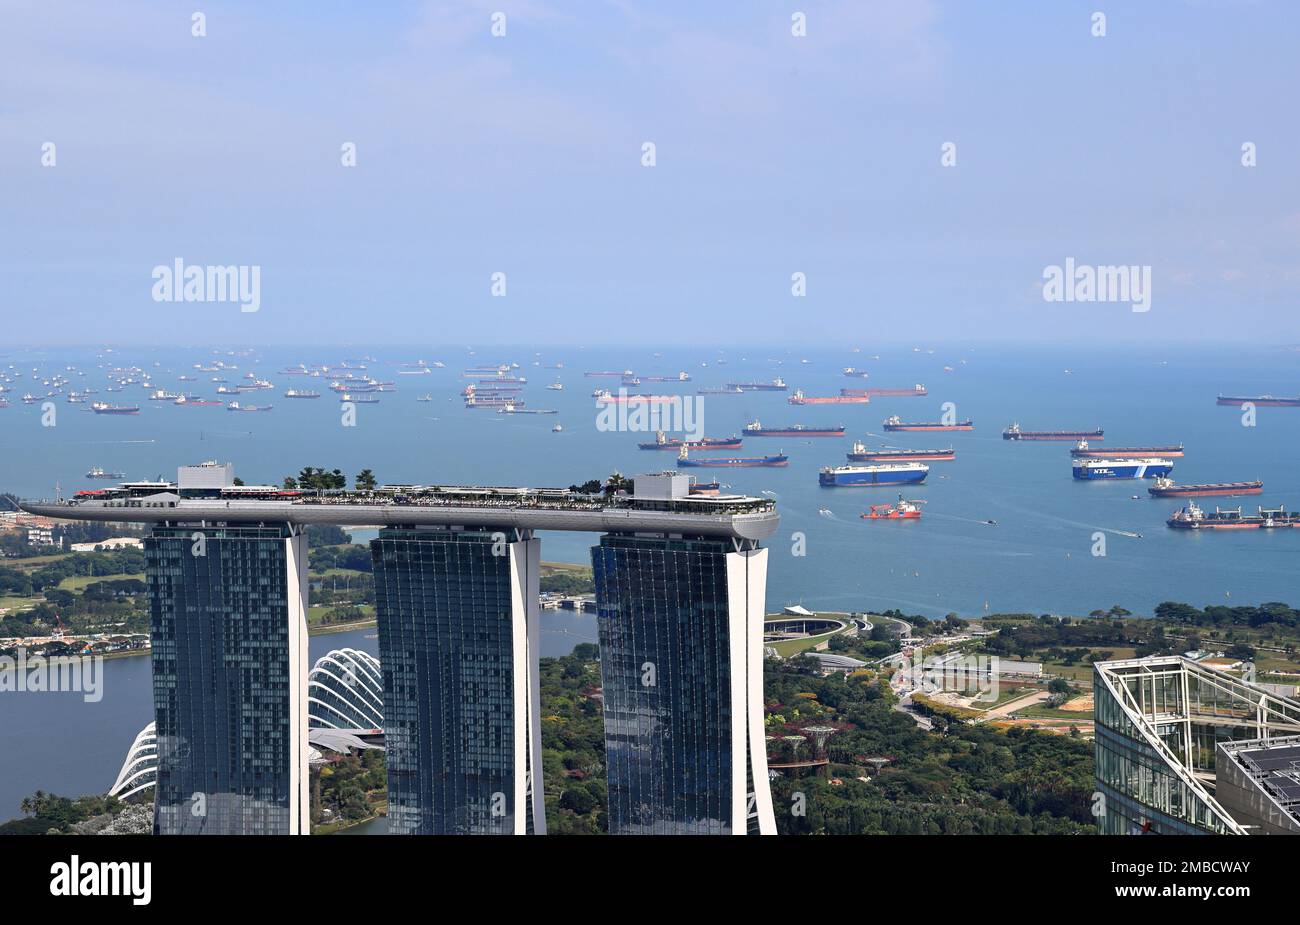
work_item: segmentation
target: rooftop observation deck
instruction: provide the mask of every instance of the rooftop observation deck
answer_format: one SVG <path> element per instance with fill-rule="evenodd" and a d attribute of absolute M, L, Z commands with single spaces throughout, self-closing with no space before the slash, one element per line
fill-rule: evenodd
<path fill-rule="evenodd" d="M 780 521 L 772 500 L 738 495 L 658 497 L 587 495 L 560 489 L 459 486 L 382 486 L 373 490 L 284 490 L 266 486 L 223 488 L 196 492 L 161 483 L 131 483 L 66 500 L 21 500 L 20 507 L 31 513 L 56 519 L 152 523 L 315 523 L 364 526 L 455 526 L 478 528 L 633 533 L 657 533 L 725 537 L 756 542 L 774 535 Z"/>

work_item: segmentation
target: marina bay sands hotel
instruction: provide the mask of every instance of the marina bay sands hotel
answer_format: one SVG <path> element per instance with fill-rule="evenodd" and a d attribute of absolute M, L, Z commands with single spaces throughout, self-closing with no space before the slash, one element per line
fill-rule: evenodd
<path fill-rule="evenodd" d="M 154 829 L 157 834 L 308 834 L 310 830 L 307 723 L 307 523 L 381 527 L 371 544 L 384 692 L 390 832 L 398 834 L 545 834 L 538 661 L 540 530 L 584 531 L 601 535 L 592 550 L 600 652 L 611 834 L 774 834 L 762 710 L 762 647 L 767 551 L 758 544 L 776 532 L 780 516 L 767 498 L 691 495 L 685 476 L 670 473 L 635 477 L 631 494 L 587 495 L 562 490 L 401 485 L 365 491 L 325 491 L 236 486 L 232 465 L 180 466 L 176 482 L 136 482 L 55 502 L 23 502 L 24 510 L 54 518 L 151 524 L 145 544 L 151 615 L 153 689 L 158 755 Z"/>

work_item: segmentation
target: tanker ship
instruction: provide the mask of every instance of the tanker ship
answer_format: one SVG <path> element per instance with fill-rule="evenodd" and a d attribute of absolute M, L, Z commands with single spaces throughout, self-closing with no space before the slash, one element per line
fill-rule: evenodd
<path fill-rule="evenodd" d="M 707 457 L 689 458 L 687 447 L 682 447 L 676 462 L 677 467 L 715 467 L 738 468 L 765 467 L 784 467 L 788 465 L 788 456 L 783 454 L 755 457 Z"/>
<path fill-rule="evenodd" d="M 1018 423 L 1014 423 L 1002 431 L 1003 440 L 1040 441 L 1093 440 L 1103 440 L 1104 431 L 1099 428 L 1090 431 L 1074 430 L 1046 431 L 1036 431 L 1022 430 Z"/>
<path fill-rule="evenodd" d="M 1227 405 L 1238 406 L 1249 403 L 1259 407 L 1300 407 L 1300 397 L 1276 397 L 1268 394 L 1259 396 L 1232 396 L 1218 395 L 1217 400 L 1217 405 Z"/>
<path fill-rule="evenodd" d="M 1225 483 L 1191 484 L 1177 484 L 1171 479 L 1164 477 L 1157 477 L 1147 492 L 1154 497 L 1199 497 L 1222 496 L 1257 495 L 1262 493 L 1263 485 L 1262 480 Z"/>
<path fill-rule="evenodd" d="M 889 431 L 969 431 L 973 430 L 973 423 L 969 419 L 948 424 L 940 422 L 903 422 L 898 416 L 894 415 L 885 420 L 882 425 L 884 430 Z"/>
<path fill-rule="evenodd" d="M 819 427 L 797 424 L 780 427 L 764 427 L 757 419 L 747 424 L 742 431 L 743 435 L 759 437 L 783 436 L 796 437 L 804 436 L 837 437 L 844 435 L 846 429 L 843 425 Z"/>
<path fill-rule="evenodd" d="M 918 383 L 911 388 L 842 388 L 840 394 L 873 397 L 879 396 L 902 397 L 919 397 L 928 395 L 928 391 L 924 385 Z"/>
<path fill-rule="evenodd" d="M 854 442 L 851 452 L 846 454 L 849 462 L 892 462 L 915 461 L 950 461 L 955 459 L 955 452 L 952 448 L 938 449 L 869 449 L 864 443 Z"/>
<path fill-rule="evenodd" d="M 866 394 L 861 395 L 855 394 L 849 395 L 843 394 L 836 396 L 807 396 L 800 390 L 796 390 L 787 400 L 788 404 L 797 405 L 826 404 L 864 404 L 869 402 L 870 398 Z"/>
<path fill-rule="evenodd" d="M 657 431 L 655 441 L 638 443 L 640 450 L 679 450 L 683 447 L 694 449 L 739 449 L 743 445 L 740 437 L 735 435 L 725 438 L 716 438 L 704 437 L 697 441 L 687 441 L 680 438 L 670 438 L 662 431 Z"/>
<path fill-rule="evenodd" d="M 1088 440 L 1080 440 L 1071 451 L 1071 456 L 1075 458 L 1103 458 L 1152 456 L 1169 457 L 1184 457 L 1184 445 L 1159 445 L 1136 447 L 1112 447 L 1108 448 L 1090 447 Z"/>
<path fill-rule="evenodd" d="M 743 391 L 785 391 L 789 388 L 786 383 L 782 378 L 778 377 L 768 382 L 727 383 L 727 388 Z"/>

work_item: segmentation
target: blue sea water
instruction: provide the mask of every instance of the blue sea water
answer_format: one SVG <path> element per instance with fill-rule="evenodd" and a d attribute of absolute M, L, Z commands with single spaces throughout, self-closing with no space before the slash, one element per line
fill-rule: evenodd
<path fill-rule="evenodd" d="M 209 349 L 17 351 L 0 356 L 0 369 L 25 374 L 10 384 L 10 407 L 0 410 L 0 490 L 35 498 L 102 485 L 83 478 L 95 464 L 137 478 L 174 477 L 176 464 L 230 459 L 246 483 L 275 482 L 309 464 L 354 474 L 367 466 L 384 482 L 551 486 L 673 468 L 674 454 L 637 449 L 651 434 L 600 431 L 591 392 L 618 380 L 584 378 L 583 371 L 632 369 L 643 375 L 692 374 L 690 383 L 646 383 L 636 391 L 693 395 L 699 387 L 780 377 L 811 395 L 836 394 L 841 387 L 927 385 L 928 397 L 875 398 L 867 405 L 790 407 L 780 391 L 703 397 L 704 430 L 711 436 L 731 435 L 749 421 L 847 425 L 845 438 L 746 438 L 742 456 L 783 450 L 791 459 L 785 469 L 695 469 L 701 479 L 716 475 L 733 490 L 775 497 L 783 522 L 770 547 L 768 609 L 794 603 L 825 609 L 897 608 L 930 616 L 1010 612 L 1085 614 L 1117 603 L 1142 614 L 1164 599 L 1204 604 L 1300 600 L 1300 530 L 1194 533 L 1169 530 L 1164 519 L 1183 502 L 1148 498 L 1145 481 L 1077 482 L 1071 478 L 1070 444 L 1002 441 L 1001 428 L 1016 420 L 1026 429 L 1105 429 L 1105 445 L 1184 443 L 1172 476 L 1182 482 L 1265 480 L 1265 494 L 1255 499 L 1204 499 L 1204 505 L 1300 505 L 1300 409 L 1259 408 L 1255 426 L 1243 426 L 1241 410 L 1214 404 L 1217 392 L 1300 395 L 1300 352 L 1279 349 L 1023 348 L 808 350 L 667 349 L 495 348 L 472 355 L 463 347 L 280 349 L 219 357 L 237 366 L 232 382 L 252 370 L 277 387 L 239 400 L 275 406 L 268 414 L 234 414 L 217 407 L 180 407 L 148 400 L 145 389 L 107 393 L 104 368 L 137 365 L 151 372 L 154 387 L 216 397 L 210 373 L 194 372 L 193 364 L 215 358 Z M 148 659 L 110 660 L 105 700 L 92 708 L 70 694 L 0 698 L 0 729 L 13 747 L 0 750 L 0 818 L 13 814 L 18 799 L 38 787 L 69 793 L 103 791 L 110 783 L 132 738 L 150 717 Z M 926 484 L 904 488 L 905 497 L 927 501 L 919 522 L 863 521 L 868 504 L 897 500 L 898 488 L 821 488 L 817 469 L 842 463 L 854 438 L 875 446 L 956 448 L 955 462 L 934 462 Z M 507 415 L 461 407 L 462 368 L 498 362 L 519 362 L 529 407 L 557 408 L 558 415 Z M 345 427 L 328 381 L 278 374 L 284 365 L 365 361 L 370 374 L 397 384 L 377 405 L 358 405 L 355 427 Z M 19 403 L 33 368 L 72 376 L 71 388 L 98 387 L 95 399 L 142 406 L 136 417 L 99 416 L 57 399 L 57 426 L 42 427 L 40 406 Z M 909 420 L 938 420 L 947 401 L 976 424 L 974 432 L 885 434 L 880 425 L 892 413 Z M 592 536 L 543 533 L 543 559 L 588 563 Z M 544 640 L 548 655 L 590 638 L 589 625 L 556 626 Z M 426 376 L 398 376 L 396 364 L 421 359 L 447 363 Z M 321 390 L 319 400 L 286 400 L 289 387 Z M 340 644 L 343 636 L 314 637 L 313 656 Z M 868 382 L 842 376 L 845 365 L 868 370 Z M 1101 533 L 1106 555 L 1094 555 Z M 565 391 L 544 388 L 559 379 Z"/>

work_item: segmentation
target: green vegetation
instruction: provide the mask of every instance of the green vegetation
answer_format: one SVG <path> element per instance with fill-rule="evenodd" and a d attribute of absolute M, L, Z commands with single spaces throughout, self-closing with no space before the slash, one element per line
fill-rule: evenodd
<path fill-rule="evenodd" d="M 568 657 L 540 659 L 541 724 L 546 805 L 548 831 L 553 834 L 597 834 L 607 831 L 604 737 L 601 701 L 595 697 L 600 688 L 598 646 L 580 643 Z"/>
<path fill-rule="evenodd" d="M 367 749 L 356 755 L 337 756 L 330 762 L 311 770 L 311 817 L 313 834 L 327 834 L 339 828 L 369 819 L 385 810 L 387 799 L 385 753 L 380 749 Z"/>
<path fill-rule="evenodd" d="M 826 742 L 829 777 L 791 769 L 772 783 L 778 830 L 784 834 L 997 834 L 1085 833 L 1093 831 L 1088 799 L 1094 785 L 1091 745 L 1073 738 L 1025 729 L 1001 730 L 935 719 L 935 732 L 921 731 L 910 717 L 895 710 L 883 674 L 867 671 L 824 677 L 808 673 L 801 660 L 765 663 L 768 736 L 801 736 L 807 758 L 815 747 L 809 728 L 832 727 L 837 730 Z M 879 771 L 869 759 L 886 759 Z"/>
<path fill-rule="evenodd" d="M 127 806 L 115 797 L 87 796 L 72 799 L 39 791 L 21 801 L 20 807 L 23 817 L 0 824 L 0 835 L 24 835 L 69 834 L 74 832 L 74 825 L 105 815 L 113 816 L 121 812 Z"/>

